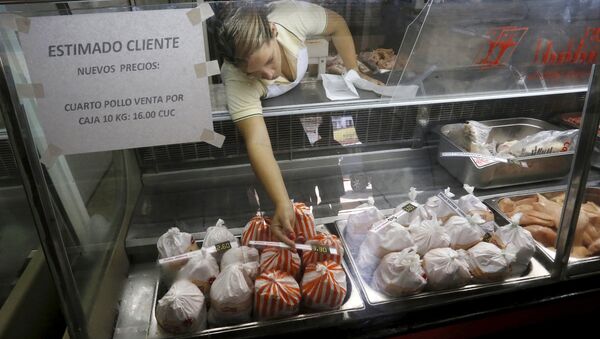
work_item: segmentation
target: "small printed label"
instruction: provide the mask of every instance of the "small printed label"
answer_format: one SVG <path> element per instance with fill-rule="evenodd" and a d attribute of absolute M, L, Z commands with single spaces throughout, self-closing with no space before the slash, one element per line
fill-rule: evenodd
<path fill-rule="evenodd" d="M 219 243 L 215 245 L 216 252 L 224 252 L 232 248 L 232 246 L 231 242 L 227 241 L 225 242 Z"/>
<path fill-rule="evenodd" d="M 492 237 L 491 233 L 485 233 L 485 234 L 482 240 L 484 242 L 490 242 L 490 241 Z"/>
<path fill-rule="evenodd" d="M 315 252 L 325 254 L 330 254 L 330 248 L 327 246 L 321 245 L 317 245 L 315 244 L 310 246 L 312 246 L 312 251 Z"/>
<path fill-rule="evenodd" d="M 417 209 L 418 208 L 414 205 L 410 203 L 407 203 L 406 205 L 401 208 L 408 213 L 412 213 L 413 211 Z"/>

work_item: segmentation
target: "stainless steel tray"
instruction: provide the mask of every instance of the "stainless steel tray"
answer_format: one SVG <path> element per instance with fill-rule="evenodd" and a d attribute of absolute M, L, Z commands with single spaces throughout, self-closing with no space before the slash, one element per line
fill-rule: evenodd
<path fill-rule="evenodd" d="M 490 199 L 484 200 L 484 203 L 490 207 L 500 218 L 496 218 L 496 222 L 500 225 L 504 225 L 509 223 L 509 218 L 499 207 L 498 202 L 504 198 L 509 198 L 514 200 L 518 200 L 529 197 L 538 193 L 547 197 L 551 197 L 564 192 L 550 189 L 548 190 L 543 190 L 522 194 L 510 194 Z M 581 269 L 585 271 L 600 269 L 600 256 L 591 256 L 593 257 L 581 258 L 569 257 L 569 266 L 573 266 L 573 272 L 577 272 Z M 556 253 L 555 249 L 546 247 L 542 244 L 536 241 L 536 244 L 541 255 L 540 259 L 549 271 L 555 261 Z M 600 188 L 591 187 L 586 189 L 586 192 L 584 198 L 584 202 L 591 201 L 599 205 L 600 205 Z"/>
<path fill-rule="evenodd" d="M 366 299 L 367 303 L 373 306 L 377 306 L 396 307 L 400 306 L 405 310 L 415 309 L 434 305 L 440 303 L 467 299 L 504 292 L 511 289 L 519 288 L 525 285 L 543 284 L 549 282 L 550 273 L 545 268 L 536 258 L 532 258 L 530 266 L 524 275 L 519 277 L 510 278 L 500 282 L 481 284 L 472 284 L 464 286 L 460 288 L 437 291 L 426 291 L 412 296 L 400 297 L 390 297 L 372 288 L 368 284 L 359 273 L 358 267 L 354 258 L 358 253 L 353 252 L 345 240 L 344 235 L 347 220 L 341 220 L 336 222 L 336 226 L 344 244 L 347 255 L 352 269 L 356 272 L 355 276 Z"/>
<path fill-rule="evenodd" d="M 497 163 L 485 164 L 468 157 L 441 157 L 441 152 L 466 152 L 466 140 L 463 130 L 464 123 L 444 125 L 440 131 L 438 162 L 444 167 L 455 177 L 463 183 L 481 189 L 485 189 L 559 179 L 568 174 L 570 169 L 574 152 L 565 152 L 516 158 L 529 164 L 527 168 L 508 163 Z M 500 143 L 508 140 L 521 139 L 529 135 L 545 130 L 563 130 L 561 128 L 537 119 L 527 118 L 513 118 L 484 121 L 480 123 L 493 127 L 490 133 L 490 138 Z"/>
<path fill-rule="evenodd" d="M 154 298 L 147 338 L 177 338 L 211 336 L 248 336 L 273 335 L 278 333 L 289 332 L 291 327 L 306 329 L 331 326 L 337 326 L 344 321 L 352 319 L 352 313 L 358 311 L 365 309 L 365 305 L 358 289 L 354 278 L 344 257 L 342 261 L 342 266 L 346 272 L 347 282 L 347 291 L 346 298 L 342 306 L 337 310 L 317 312 L 307 312 L 281 319 L 266 321 L 257 321 L 228 326 L 212 328 L 200 331 L 179 335 L 170 333 L 165 331 L 158 325 L 155 315 L 155 307 L 158 301 L 168 289 L 162 285 L 159 278 L 155 285 Z M 329 232 L 338 235 L 334 227 L 328 227 Z M 306 311 L 301 306 L 301 312 Z"/>

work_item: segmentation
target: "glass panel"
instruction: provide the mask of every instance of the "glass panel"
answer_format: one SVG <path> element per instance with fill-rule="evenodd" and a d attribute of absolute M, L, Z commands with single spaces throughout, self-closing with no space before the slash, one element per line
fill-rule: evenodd
<path fill-rule="evenodd" d="M 395 70 L 402 73 L 400 81 L 395 83 L 406 85 L 419 85 L 418 97 L 451 97 L 482 94 L 495 95 L 508 92 L 521 94 L 549 90 L 583 90 L 587 84 L 591 65 L 598 61 L 598 40 L 596 32 L 600 5 L 596 2 L 532 1 L 467 1 L 430 2 L 416 21 L 407 28 L 404 40 L 400 48 Z M 469 14 L 475 7 L 478 13 L 476 20 Z M 395 97 L 399 100 L 403 99 L 399 91 Z"/>

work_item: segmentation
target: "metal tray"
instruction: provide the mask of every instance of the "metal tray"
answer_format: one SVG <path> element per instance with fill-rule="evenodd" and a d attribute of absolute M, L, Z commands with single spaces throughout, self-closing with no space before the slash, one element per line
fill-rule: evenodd
<path fill-rule="evenodd" d="M 301 307 L 300 314 L 293 316 L 275 320 L 263 321 L 256 321 L 228 326 L 210 328 L 200 331 L 177 335 L 163 330 L 158 324 L 155 317 L 155 310 L 157 302 L 167 292 L 168 287 L 161 285 L 161 278 L 155 284 L 154 298 L 147 338 L 176 338 L 210 336 L 226 336 L 230 337 L 249 336 L 273 335 L 280 332 L 289 332 L 291 327 L 306 329 L 330 326 L 337 326 L 343 321 L 352 319 L 352 313 L 358 311 L 365 309 L 365 305 L 349 268 L 344 257 L 342 261 L 342 266 L 346 272 L 347 282 L 347 292 L 345 300 L 342 306 L 338 310 L 316 312 L 305 310 Z M 334 227 L 327 227 L 332 234 L 338 235 Z"/>
<path fill-rule="evenodd" d="M 518 277 L 509 278 L 501 282 L 488 283 L 482 284 L 470 284 L 460 288 L 436 291 L 426 291 L 411 296 L 401 297 L 390 297 L 370 287 L 360 274 L 354 256 L 358 254 L 352 251 L 347 244 L 344 237 L 344 232 L 347 220 L 341 220 L 336 222 L 336 226 L 344 244 L 347 255 L 352 269 L 356 272 L 355 276 L 365 297 L 369 305 L 376 306 L 395 307 L 400 306 L 406 310 L 415 309 L 434 305 L 445 302 L 469 299 L 486 295 L 501 293 L 511 289 L 520 288 L 526 284 L 529 286 L 547 283 L 551 274 L 545 268 L 535 257 L 531 259 L 530 266 L 522 276 Z"/>
<path fill-rule="evenodd" d="M 509 223 L 509 219 L 499 207 L 498 203 L 502 198 L 509 198 L 515 200 L 523 199 L 539 193 L 548 198 L 565 192 L 566 191 L 548 190 L 544 190 L 523 194 L 506 195 L 490 199 L 484 200 L 484 203 L 490 207 L 498 217 L 495 221 L 500 225 L 505 225 Z M 593 266 L 600 268 L 600 256 L 591 256 L 593 257 L 581 258 L 569 257 L 569 266 L 585 266 L 587 270 Z M 544 245 L 536 241 L 537 248 L 541 254 L 542 263 L 550 270 L 555 260 L 556 252 L 554 249 L 545 247 Z M 600 188 L 591 187 L 586 189 L 586 192 L 584 198 L 584 202 L 591 201 L 599 205 L 600 205 Z"/>
<path fill-rule="evenodd" d="M 438 162 L 444 167 L 455 177 L 463 183 L 481 189 L 485 189 L 537 182 L 559 179 L 568 174 L 570 169 L 574 152 L 565 152 L 515 158 L 528 164 L 528 168 L 506 163 L 483 163 L 468 157 L 441 157 L 441 152 L 466 152 L 466 140 L 463 130 L 464 123 L 444 125 L 440 131 Z M 499 142 L 523 138 L 529 135 L 545 130 L 563 130 L 561 128 L 537 119 L 527 118 L 513 118 L 484 121 L 480 123 L 493 127 L 490 133 L 490 138 Z"/>

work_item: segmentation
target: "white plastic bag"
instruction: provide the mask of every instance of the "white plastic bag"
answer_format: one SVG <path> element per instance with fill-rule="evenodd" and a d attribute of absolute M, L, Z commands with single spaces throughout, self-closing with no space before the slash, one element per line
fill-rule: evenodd
<path fill-rule="evenodd" d="M 485 232 L 476 224 L 473 223 L 477 221 L 484 222 L 484 220 L 477 215 L 475 220 L 469 220 L 463 217 L 457 216 L 453 216 L 446 222 L 444 226 L 450 237 L 450 247 L 454 249 L 468 249 L 482 240 L 485 234 Z"/>
<path fill-rule="evenodd" d="M 396 207 L 393 213 L 396 214 L 402 212 L 401 214 L 395 221 L 401 225 L 408 226 L 414 219 L 419 218 L 423 220 L 429 218 L 428 214 L 424 206 L 416 201 L 416 198 L 418 194 L 422 193 L 422 191 L 418 191 L 412 186 L 408 194 L 409 198 L 409 201 L 404 202 Z"/>
<path fill-rule="evenodd" d="M 517 224 L 513 222 L 505 226 L 498 228 L 492 237 L 492 241 L 501 248 L 507 248 L 512 245 L 515 249 L 510 250 L 515 252 L 515 260 L 511 267 L 511 275 L 520 276 L 527 268 L 531 259 L 535 253 L 535 241 L 530 232 Z"/>
<path fill-rule="evenodd" d="M 214 257 L 205 251 L 200 249 L 200 254 L 192 257 L 188 261 L 179 272 L 179 278 L 188 280 L 195 284 L 205 295 L 209 295 L 210 287 L 218 275 L 219 273 L 219 267 Z"/>
<path fill-rule="evenodd" d="M 205 297 L 196 285 L 186 280 L 179 280 L 173 284 L 169 290 L 158 302 L 156 308 L 156 319 L 160 326 L 165 330 L 172 333 L 183 333 L 206 329 L 206 324 L 207 316 L 206 312 Z"/>
<path fill-rule="evenodd" d="M 456 214 L 444 201 L 437 196 L 431 196 L 427 201 L 425 205 L 425 209 L 430 218 L 434 217 L 434 216 L 443 221 L 445 221 L 451 216 Z M 455 196 L 450 190 L 450 188 L 445 188 L 444 193 L 448 198 L 452 198 Z"/>
<path fill-rule="evenodd" d="M 188 251 L 194 242 L 193 238 L 191 234 L 185 232 L 181 232 L 177 227 L 172 227 L 158 239 L 157 247 L 159 254 L 159 258 L 165 258 L 174 256 L 182 254 Z"/>
<path fill-rule="evenodd" d="M 219 275 L 212 285 L 210 293 L 211 306 L 208 313 L 208 321 L 211 326 L 220 326 L 237 324 L 251 321 L 253 293 L 254 286 L 252 281 L 244 271 L 241 264 L 233 264 L 227 266 Z"/>
<path fill-rule="evenodd" d="M 239 245 L 238 241 L 233 234 L 229 231 L 225 225 L 225 222 L 221 219 L 219 219 L 215 226 L 208 227 L 202 246 L 202 247 L 206 249 L 217 244 L 227 242 L 231 242 L 235 243 Z M 213 254 L 219 263 L 224 252 L 218 251 L 213 253 Z"/>
<path fill-rule="evenodd" d="M 548 154 L 571 151 L 575 149 L 579 131 L 575 129 L 571 130 L 559 131 L 554 130 L 542 131 L 524 138 L 513 144 L 508 150 L 509 154 L 519 157 L 538 155 Z"/>
<path fill-rule="evenodd" d="M 252 262 L 259 262 L 259 253 L 257 249 L 253 247 L 241 246 L 237 248 L 233 248 L 226 252 L 224 254 L 220 264 L 221 270 L 223 270 L 228 266 L 232 264 L 242 264 Z"/>
<path fill-rule="evenodd" d="M 384 215 L 374 206 L 370 206 L 361 211 L 349 214 L 345 230 L 345 234 L 348 244 L 351 249 L 357 249 L 364 240 L 366 234 L 373 224 L 379 220 L 383 219 Z"/>
<path fill-rule="evenodd" d="M 463 187 L 468 194 L 463 196 L 457 200 L 457 204 L 460 209 L 466 213 L 472 215 L 477 214 L 481 216 L 485 221 L 493 221 L 494 219 L 493 213 L 491 211 L 482 201 L 473 194 L 475 188 L 466 184 Z"/>
<path fill-rule="evenodd" d="M 443 226 L 442 227 L 437 219 L 427 220 L 421 221 L 418 217 L 409 227 L 409 231 L 417 248 L 417 252 L 421 255 L 423 255 L 432 249 L 437 248 L 450 247 L 450 238 Z"/>
<path fill-rule="evenodd" d="M 414 241 L 408 229 L 400 224 L 395 222 L 392 222 L 377 230 L 372 229 L 368 232 L 365 240 L 359 248 L 359 252 L 357 260 L 357 265 L 362 276 L 369 282 L 372 274 L 379 264 L 380 259 L 389 253 L 394 252 L 398 252 L 414 245 Z"/>
<path fill-rule="evenodd" d="M 430 288 L 435 290 L 461 287 L 469 283 L 471 279 L 471 276 L 466 258 L 467 254 L 464 250 L 460 250 L 456 251 L 450 248 L 438 248 L 430 251 L 423 257 L 423 266 L 427 275 L 428 285 Z"/>
<path fill-rule="evenodd" d="M 420 258 L 414 247 L 410 247 L 398 252 L 390 253 L 383 257 L 373 276 L 372 286 L 377 290 L 389 296 L 395 297 L 411 295 L 418 293 L 423 290 L 427 283 L 425 276 L 425 272 L 422 267 Z"/>
<path fill-rule="evenodd" d="M 500 281 L 507 277 L 510 271 L 510 264 L 514 261 L 515 257 L 514 249 L 502 250 L 500 248 L 493 244 L 485 242 L 481 242 L 468 250 L 468 256 L 467 261 L 469 265 L 470 272 L 477 281 L 486 282 Z"/>
<path fill-rule="evenodd" d="M 492 147 L 488 142 L 489 135 L 492 128 L 479 122 L 475 121 L 468 121 L 464 126 L 465 135 L 468 142 L 467 148 L 471 152 L 477 153 L 485 155 L 492 155 L 494 152 L 494 150 L 490 148 Z"/>

